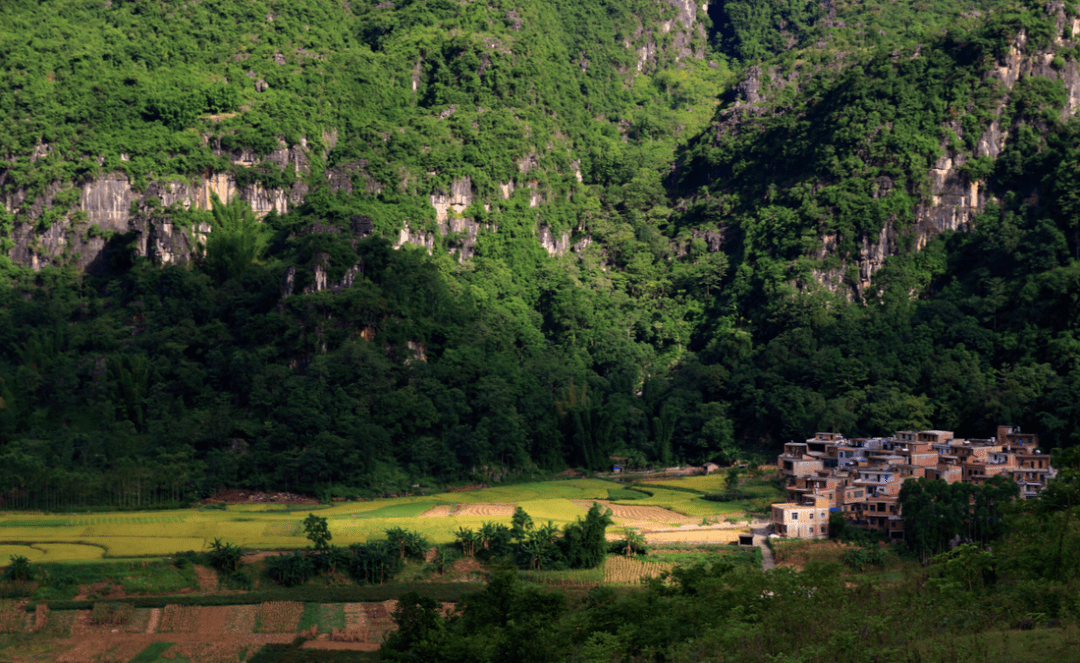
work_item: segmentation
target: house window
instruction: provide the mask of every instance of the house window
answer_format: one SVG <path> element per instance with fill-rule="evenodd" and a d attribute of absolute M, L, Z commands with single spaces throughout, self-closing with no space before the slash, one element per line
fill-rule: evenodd
<path fill-rule="evenodd" d="M 812 513 L 809 514 L 809 519 L 814 519 L 814 514 Z"/>
<path fill-rule="evenodd" d="M 826 519 L 826 517 L 825 512 L 821 512 L 820 517 L 822 520 Z"/>
<path fill-rule="evenodd" d="M 809 529 L 809 533 L 813 534 L 814 532 L 814 527 L 811 526 Z"/>
<path fill-rule="evenodd" d="M 798 513 L 792 513 L 791 515 L 791 519 L 794 520 L 798 520 Z"/>

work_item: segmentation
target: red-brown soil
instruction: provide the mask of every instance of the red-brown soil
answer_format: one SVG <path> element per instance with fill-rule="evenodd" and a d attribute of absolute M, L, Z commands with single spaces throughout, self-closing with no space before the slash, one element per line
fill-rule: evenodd
<path fill-rule="evenodd" d="M 264 492 L 233 489 L 229 490 L 219 491 L 212 496 L 202 501 L 206 503 L 250 504 L 257 503 L 304 504 L 320 504 L 318 499 L 287 492 Z"/>

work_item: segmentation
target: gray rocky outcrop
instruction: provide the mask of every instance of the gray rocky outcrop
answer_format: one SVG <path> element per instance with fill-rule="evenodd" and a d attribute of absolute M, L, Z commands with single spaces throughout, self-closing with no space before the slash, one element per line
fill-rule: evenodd
<path fill-rule="evenodd" d="M 209 232 L 209 228 L 189 229 L 183 232 L 154 212 L 157 208 L 178 205 L 188 209 L 211 209 L 214 193 L 224 201 L 237 196 L 249 203 L 256 214 L 262 217 L 272 211 L 283 213 L 303 200 L 309 188 L 300 178 L 289 188 L 267 188 L 258 183 L 240 184 L 230 172 L 217 172 L 190 178 L 170 178 L 154 181 L 138 190 L 123 172 L 109 172 L 82 183 L 54 182 L 31 201 L 25 190 L 0 188 L 0 202 L 9 214 L 19 213 L 11 238 L 14 244 L 8 255 L 17 264 L 39 269 L 48 265 L 71 264 L 90 271 L 104 268 L 111 238 L 132 233 L 137 237 L 136 253 L 161 265 L 185 261 L 195 252 L 195 236 Z M 295 146 L 281 145 L 262 159 L 248 149 L 227 155 L 234 165 L 246 167 L 269 165 L 292 170 L 300 177 L 308 173 L 307 141 Z M 67 209 L 56 209 L 57 197 L 77 190 L 77 202 Z M 60 213 L 59 218 L 47 223 L 43 221 L 48 210 Z M 44 145 L 34 152 L 48 154 L 49 147 Z M 225 155 L 217 146 L 215 152 Z"/>
<path fill-rule="evenodd" d="M 929 195 L 914 208 L 914 224 L 908 232 L 914 232 L 914 248 L 919 251 L 936 235 L 946 231 L 970 231 L 976 216 L 996 197 L 984 182 L 972 181 L 962 170 L 970 159 L 980 157 L 997 158 L 1006 147 L 1010 128 L 1001 126 L 1000 115 L 1008 99 L 998 106 L 998 115 L 977 139 L 973 153 L 953 150 L 944 139 L 940 144 L 941 155 L 929 171 Z M 1066 59 L 1063 66 L 1053 64 L 1058 53 L 1074 46 L 1076 41 L 1062 38 L 1067 25 L 1073 34 L 1080 35 L 1080 19 L 1066 16 L 1063 3 L 1051 1 L 1045 9 L 1055 17 L 1057 37 L 1048 48 L 1030 50 L 1028 37 L 1022 28 L 1015 37 L 1009 49 L 988 74 L 1010 92 L 1023 77 L 1036 76 L 1061 81 L 1067 93 L 1067 101 L 1062 111 L 1063 119 L 1073 116 L 1080 107 L 1080 73 L 1076 59 Z M 857 238 L 858 253 L 836 269 L 815 271 L 814 277 L 821 285 L 849 299 L 858 297 L 871 283 L 873 275 L 882 268 L 887 258 L 900 250 L 900 232 L 893 222 L 888 222 L 875 236 L 865 235 Z M 822 260 L 835 254 L 836 236 L 824 236 L 817 257 Z M 877 196 L 886 195 L 892 185 L 891 181 L 877 182 Z M 958 121 L 948 127 L 962 139 L 965 135 Z M 857 274 L 857 283 L 851 283 L 848 271 L 853 266 Z"/>

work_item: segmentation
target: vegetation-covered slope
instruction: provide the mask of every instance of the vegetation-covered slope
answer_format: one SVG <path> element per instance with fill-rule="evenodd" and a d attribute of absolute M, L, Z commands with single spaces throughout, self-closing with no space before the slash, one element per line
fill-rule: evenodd
<path fill-rule="evenodd" d="M 531 468 L 603 467 L 612 452 L 641 462 L 727 461 L 821 429 L 874 434 L 930 425 L 983 436 L 997 423 L 1022 424 L 1065 446 L 1075 434 L 1076 124 L 1064 113 L 1076 64 L 1066 8 L 1016 7 L 950 24 L 964 8 L 942 4 L 908 32 L 859 35 L 912 9 L 885 5 L 817 7 L 741 23 L 764 7 L 747 1 L 709 9 L 650 3 L 472 3 L 72 2 L 7 4 L 0 10 L 4 124 L 6 231 L 92 233 L 79 218 L 79 184 L 118 169 L 136 184 L 217 172 L 273 188 L 303 180 L 304 200 L 254 227 L 232 212 L 143 207 L 131 221 L 214 227 L 204 253 L 186 264 L 160 267 L 143 258 L 136 232 L 110 236 L 111 271 L 93 277 L 63 266 L 34 273 L 8 262 L 0 297 L 0 489 L 48 491 L 52 502 L 189 497 L 223 485 L 394 490 L 422 481 L 496 476 Z M 937 194 L 929 174 L 948 155 L 961 183 L 981 182 L 965 232 L 935 234 L 918 225 Z M 474 203 L 457 215 L 478 222 L 474 256 L 461 260 L 462 233 L 438 234 L 431 198 L 466 178 Z M 239 150 L 266 155 L 282 142 L 305 150 L 308 171 L 239 162 Z M 868 288 L 848 268 L 883 228 L 891 234 Z M 1037 70 L 1061 73 L 999 83 L 1002 64 L 1040 61 L 1050 47 L 1058 59 Z M 541 225 L 574 234 L 576 252 L 552 258 L 536 238 Z M 432 254 L 390 244 L 406 224 L 433 237 Z M 817 285 L 828 272 L 839 272 L 856 303 Z M 326 172 L 352 172 L 354 187 L 331 187 Z M 996 130 L 1005 147 L 983 153 L 978 142 Z"/>

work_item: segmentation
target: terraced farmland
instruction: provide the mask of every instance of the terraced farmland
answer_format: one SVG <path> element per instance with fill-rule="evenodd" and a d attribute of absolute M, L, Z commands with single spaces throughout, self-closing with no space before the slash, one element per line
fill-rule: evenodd
<path fill-rule="evenodd" d="M 420 533 L 434 543 L 450 543 L 459 527 L 478 528 L 488 521 L 509 523 L 515 507 L 522 507 L 537 523 L 553 522 L 557 527 L 578 520 L 593 501 L 600 501 L 611 508 L 618 524 L 634 527 L 644 532 L 743 518 L 743 512 L 737 503 L 709 502 L 688 486 L 714 482 L 714 477 L 691 477 L 663 483 L 677 486 L 677 490 L 654 483 L 642 487 L 653 495 L 631 501 L 608 501 L 608 494 L 626 494 L 625 485 L 611 481 L 586 479 L 530 483 L 433 495 L 337 504 L 333 506 L 314 505 L 248 504 L 230 505 L 225 509 L 199 509 L 146 513 L 119 513 L 104 515 L 0 515 L 0 564 L 13 555 L 23 555 L 33 562 L 70 561 L 171 555 L 185 550 L 204 551 L 216 537 L 252 550 L 301 548 L 308 545 L 300 522 L 311 512 L 327 518 L 335 544 L 346 545 L 383 537 L 386 529 L 399 526 Z M 716 540 L 696 538 L 679 538 L 678 534 L 664 533 L 663 540 Z"/>

